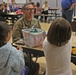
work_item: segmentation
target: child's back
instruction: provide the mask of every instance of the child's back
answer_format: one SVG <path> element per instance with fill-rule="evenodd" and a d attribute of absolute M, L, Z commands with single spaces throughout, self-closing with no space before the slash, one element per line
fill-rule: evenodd
<path fill-rule="evenodd" d="M 20 75 L 20 73 L 24 65 L 25 65 L 24 62 L 23 52 L 20 50 L 18 50 L 14 47 L 8 42 L 10 40 L 11 36 L 11 31 L 9 27 L 6 22 L 0 22 L 0 32 L 1 30 L 0 35 L 0 75 Z M 21 49 L 21 48 L 20 47 L 20 49 Z"/>

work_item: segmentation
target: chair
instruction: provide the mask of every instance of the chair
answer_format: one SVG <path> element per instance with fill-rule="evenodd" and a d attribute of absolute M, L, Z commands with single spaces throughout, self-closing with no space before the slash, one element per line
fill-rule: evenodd
<path fill-rule="evenodd" d="M 71 57 L 71 62 L 75 64 L 76 66 L 76 54 L 72 54 Z"/>
<path fill-rule="evenodd" d="M 40 57 L 37 59 L 37 63 L 39 63 L 40 67 L 39 74 L 41 74 L 41 75 L 45 72 L 46 68 L 46 64 L 45 57 Z M 36 58 L 33 58 L 34 61 Z"/>
<path fill-rule="evenodd" d="M 71 23 L 72 31 L 75 32 L 76 32 L 76 21 L 74 21 Z"/>

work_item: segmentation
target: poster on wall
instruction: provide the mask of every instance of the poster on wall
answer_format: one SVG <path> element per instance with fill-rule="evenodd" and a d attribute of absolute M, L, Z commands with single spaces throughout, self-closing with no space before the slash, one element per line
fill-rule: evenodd
<path fill-rule="evenodd" d="M 16 3 L 26 3 L 26 0 L 15 0 Z M 9 1 L 10 4 L 11 2 L 11 0 L 4 0 L 2 1 L 7 3 Z M 2 0 L 0 0 L 0 1 L 1 1 Z"/>

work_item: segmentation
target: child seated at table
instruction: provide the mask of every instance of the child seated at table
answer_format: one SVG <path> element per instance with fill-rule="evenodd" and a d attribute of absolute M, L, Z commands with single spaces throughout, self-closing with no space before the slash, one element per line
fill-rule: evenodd
<path fill-rule="evenodd" d="M 17 48 L 20 50 L 18 50 L 14 47 L 10 44 L 12 43 L 7 42 L 10 40 L 11 36 L 11 30 L 7 23 L 2 21 L 0 21 L 0 75 L 20 75 L 21 71 L 25 64 L 24 62 L 24 58 L 23 54 L 22 49 L 21 47 Z"/>
<path fill-rule="evenodd" d="M 16 3 L 15 4 L 15 0 L 11 0 L 11 4 L 7 3 L 9 4 L 9 8 L 11 12 L 16 12 L 18 9 L 18 7 Z"/>
<path fill-rule="evenodd" d="M 42 7 L 41 7 L 39 2 L 37 2 L 35 10 L 36 11 L 35 15 L 36 13 L 35 18 L 39 19 L 38 18 L 40 14 L 41 16 L 41 13 Z"/>
<path fill-rule="evenodd" d="M 71 57 L 72 43 L 72 35 L 71 37 L 72 33 L 71 30 L 71 26 L 69 22 L 66 20 L 62 18 L 57 18 L 51 23 L 51 27 L 50 25 L 47 35 L 47 36 L 44 41 L 43 43 L 43 47 L 46 63 L 46 75 L 52 74 L 53 75 L 72 75 L 72 71 L 70 63 L 71 61 Z"/>
<path fill-rule="evenodd" d="M 7 13 L 3 12 L 3 6 L 4 5 L 0 4 L 0 21 L 6 21 L 5 16 L 6 18 L 6 14 Z"/>

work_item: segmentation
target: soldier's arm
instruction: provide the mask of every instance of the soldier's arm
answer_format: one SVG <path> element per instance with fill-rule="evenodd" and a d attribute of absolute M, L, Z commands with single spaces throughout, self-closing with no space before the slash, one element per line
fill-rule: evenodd
<path fill-rule="evenodd" d="M 14 42 L 20 39 L 21 37 L 20 31 L 20 27 L 21 23 L 20 22 L 16 22 L 13 27 L 12 35 L 13 41 Z"/>

